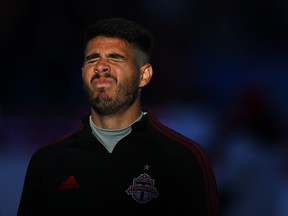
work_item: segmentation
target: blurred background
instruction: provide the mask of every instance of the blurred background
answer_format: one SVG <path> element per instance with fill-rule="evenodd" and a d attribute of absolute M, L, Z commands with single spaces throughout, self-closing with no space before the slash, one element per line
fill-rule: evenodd
<path fill-rule="evenodd" d="M 68 0 L 59 1 L 13 0 L 0 0 L 0 29 L 1 77 L 0 94 L 1 98 L 0 117 L 0 216 L 15 216 L 17 210 L 27 166 L 30 158 L 36 149 L 60 136 L 80 128 L 80 118 L 90 110 L 82 89 L 81 70 L 83 55 L 83 32 L 88 25 L 102 18 L 111 17 L 120 17 L 129 18 L 141 23 L 154 33 L 155 47 L 152 63 L 154 67 L 154 76 L 152 82 L 143 92 L 143 102 L 145 107 L 151 109 L 162 122 L 199 143 L 205 148 L 210 156 L 218 186 L 223 216 L 288 216 L 288 210 L 288 135 L 288 2 L 284 0 L 237 0 L 233 1 L 167 0 L 163 1 L 141 0 L 128 1 Z"/>

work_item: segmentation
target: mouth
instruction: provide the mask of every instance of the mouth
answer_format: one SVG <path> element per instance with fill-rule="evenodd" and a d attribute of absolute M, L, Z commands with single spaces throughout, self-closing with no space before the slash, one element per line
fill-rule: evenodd
<path fill-rule="evenodd" d="M 97 88 L 106 87 L 108 87 L 112 85 L 113 81 L 114 80 L 110 79 L 104 78 L 106 79 L 101 78 L 99 79 L 94 79 L 92 82 L 93 84 L 97 86 Z"/>

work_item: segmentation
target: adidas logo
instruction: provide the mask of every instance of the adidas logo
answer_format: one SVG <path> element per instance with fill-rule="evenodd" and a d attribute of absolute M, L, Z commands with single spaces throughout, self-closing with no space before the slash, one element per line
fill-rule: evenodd
<path fill-rule="evenodd" d="M 60 186 L 59 184 L 59 190 L 66 189 L 77 189 L 79 188 L 79 184 L 76 181 L 74 176 L 73 175 L 69 176 Z"/>

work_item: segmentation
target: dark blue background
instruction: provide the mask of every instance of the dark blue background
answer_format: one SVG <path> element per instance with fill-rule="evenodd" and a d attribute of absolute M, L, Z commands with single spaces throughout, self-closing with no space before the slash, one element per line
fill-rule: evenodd
<path fill-rule="evenodd" d="M 205 148 L 210 156 L 219 189 L 223 216 L 283 216 L 288 214 L 288 165 L 287 157 L 288 71 L 288 2 L 283 0 L 252 0 L 224 1 L 177 0 L 155 1 L 150 0 L 126 1 L 99 1 L 95 0 L 69 1 L 1 0 L 0 5 L 1 84 L 0 89 L 1 102 L 0 119 L 0 216 L 12 216 L 16 214 L 27 164 L 34 150 L 58 137 L 81 127 L 79 120 L 90 109 L 82 90 L 81 70 L 83 55 L 83 31 L 87 25 L 102 18 L 114 16 L 134 19 L 153 31 L 156 40 L 152 63 L 154 67 L 154 77 L 150 84 L 143 92 L 143 100 L 144 106 L 154 111 L 161 121 L 199 143 Z"/>

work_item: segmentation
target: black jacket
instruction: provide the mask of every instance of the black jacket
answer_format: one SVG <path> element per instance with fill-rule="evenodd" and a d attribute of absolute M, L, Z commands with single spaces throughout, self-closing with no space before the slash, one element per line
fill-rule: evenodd
<path fill-rule="evenodd" d="M 141 121 L 134 124 L 130 134 L 118 142 L 112 153 L 109 153 L 93 135 L 87 117 L 83 122 L 83 128 L 63 139 L 42 148 L 35 152 L 30 161 L 26 175 L 17 216 L 70 215 L 84 216 L 89 215 L 110 215 L 114 214 L 125 215 L 150 215 L 159 214 L 199 216 L 219 216 L 218 199 L 215 178 L 208 157 L 200 145 L 163 125 L 149 112 Z"/>

